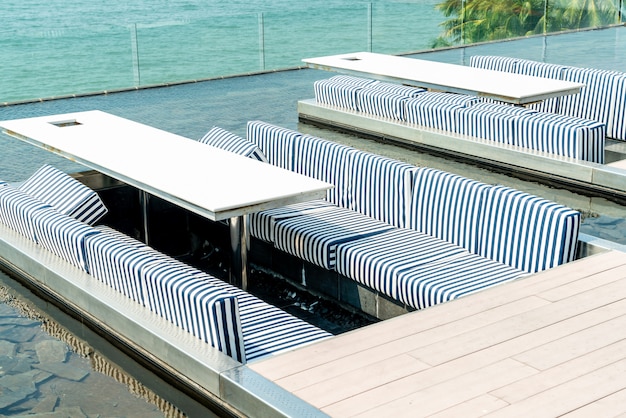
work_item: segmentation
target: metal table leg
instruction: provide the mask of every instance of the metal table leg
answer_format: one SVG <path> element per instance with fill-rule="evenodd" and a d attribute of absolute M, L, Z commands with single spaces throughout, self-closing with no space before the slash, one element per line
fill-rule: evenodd
<path fill-rule="evenodd" d="M 231 257 L 230 284 L 240 287 L 243 291 L 247 290 L 248 284 L 248 267 L 247 252 L 249 248 L 250 239 L 247 214 L 246 215 L 230 218 L 229 225 L 230 229 L 231 251 Z"/>
<path fill-rule="evenodd" d="M 150 194 L 144 190 L 140 190 L 140 194 L 139 196 L 142 213 L 143 233 L 144 243 L 149 246 L 149 206 Z"/>

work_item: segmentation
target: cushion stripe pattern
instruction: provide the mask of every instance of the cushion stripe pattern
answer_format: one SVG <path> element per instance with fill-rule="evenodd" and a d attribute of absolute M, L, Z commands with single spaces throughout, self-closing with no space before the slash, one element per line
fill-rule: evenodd
<path fill-rule="evenodd" d="M 50 251 L 68 262 L 84 271 L 89 272 L 85 251 L 85 240 L 88 236 L 100 233 L 96 229 L 69 216 L 61 213 L 52 208 L 46 208 L 32 213 L 32 220 L 37 242 Z"/>
<path fill-rule="evenodd" d="M 419 97 L 417 98 L 407 99 L 405 112 L 406 116 L 406 121 L 411 124 L 458 133 L 457 111 L 465 106 L 460 104 L 441 102 L 434 100 L 426 100 Z"/>
<path fill-rule="evenodd" d="M 286 206 L 254 213 L 249 215 L 250 225 L 250 234 L 255 237 L 265 241 L 273 243 L 275 239 L 275 225 L 277 221 L 294 217 L 304 214 L 332 209 L 336 206 L 324 199 L 315 200 Z"/>
<path fill-rule="evenodd" d="M 207 279 L 205 274 L 179 263 L 158 263 L 147 266 L 144 270 L 142 275 L 146 283 L 146 297 L 149 307 L 152 311 L 207 343 L 242 363 L 246 361 L 241 332 L 238 303 L 237 298 L 225 290 L 214 286 Z"/>
<path fill-rule="evenodd" d="M 49 165 L 44 165 L 37 171 L 19 187 L 20 190 L 53 207 L 62 213 L 73 217 L 80 221 L 92 225 L 102 218 L 108 211 L 96 192 L 65 173 Z"/>
<path fill-rule="evenodd" d="M 349 208 L 362 214 L 397 227 L 404 227 L 411 196 L 413 177 L 416 167 L 393 159 L 365 152 L 355 152 L 350 155 L 348 164 L 349 170 L 348 178 L 350 179 L 350 203 Z"/>
<path fill-rule="evenodd" d="M 517 72 L 517 64 L 519 60 L 515 58 L 504 57 L 498 56 L 470 56 L 470 66 L 472 67 L 507 72 Z"/>
<path fill-rule="evenodd" d="M 17 232 L 35 242 L 37 240 L 31 219 L 34 213 L 45 208 L 50 208 L 50 206 L 24 193 L 19 190 L 7 185 L 0 188 L 0 222 L 1 222 Z"/>
<path fill-rule="evenodd" d="M 198 141 L 200 142 L 218 148 L 244 156 L 263 162 L 267 162 L 267 159 L 259 147 L 258 147 L 253 143 L 221 128 L 217 127 L 214 127 Z"/>
<path fill-rule="evenodd" d="M 332 79 L 326 79 L 324 80 L 319 80 L 314 82 L 314 89 L 316 101 L 327 105 L 336 106 L 342 108 L 356 111 L 359 110 L 357 94 L 363 87 L 351 84 L 345 84 Z"/>
<path fill-rule="evenodd" d="M 481 227 L 478 254 L 482 256 L 505 264 L 528 273 L 539 272 L 574 260 L 580 221 L 580 213 L 559 204 L 519 191 L 507 187 L 497 186 L 489 189 L 485 196 L 483 222 Z"/>
<path fill-rule="evenodd" d="M 392 230 L 393 226 L 347 209 L 338 207 L 333 209 L 313 213 L 309 213 L 293 218 L 277 221 L 276 225 L 275 246 L 281 250 L 317 265 L 330 270 L 334 269 L 336 260 L 336 249 L 338 244 Z"/>
<path fill-rule="evenodd" d="M 312 136 L 304 135 L 294 142 L 294 160 L 293 171 L 334 185 L 334 187 L 328 190 L 326 198 L 329 202 L 339 206 L 348 207 L 349 204 L 347 179 L 346 178 L 350 153 L 354 152 L 354 148 Z"/>
<path fill-rule="evenodd" d="M 398 274 L 402 271 L 435 262 L 447 262 L 467 253 L 465 249 L 411 229 L 397 229 L 377 235 L 339 244 L 337 248 L 337 265 L 336 270 L 343 275 L 393 298 L 398 298 Z"/>
<path fill-rule="evenodd" d="M 402 302 L 417 309 L 422 309 L 446 302 L 522 277 L 525 273 L 506 265 L 472 254 L 466 254 L 455 259 L 416 267 L 398 272 L 398 299 Z"/>
<path fill-rule="evenodd" d="M 402 122 L 406 119 L 404 114 L 406 106 L 405 102 L 408 98 L 402 95 L 384 91 L 378 91 L 374 89 L 363 89 L 358 91 L 356 97 L 358 110 L 365 113 Z"/>
<path fill-rule="evenodd" d="M 471 252 L 476 252 L 478 247 L 478 237 L 484 195 L 491 186 L 470 179 L 446 172 L 428 168 L 420 168 L 415 175 L 414 189 L 409 216 L 409 227 L 418 231 L 460 246 Z"/>
<path fill-rule="evenodd" d="M 260 121 L 249 121 L 247 125 L 247 139 L 258 146 L 262 151 L 270 164 L 286 169 L 292 170 L 293 166 L 293 141 L 299 138 L 301 134 L 291 130 L 279 127 Z"/>

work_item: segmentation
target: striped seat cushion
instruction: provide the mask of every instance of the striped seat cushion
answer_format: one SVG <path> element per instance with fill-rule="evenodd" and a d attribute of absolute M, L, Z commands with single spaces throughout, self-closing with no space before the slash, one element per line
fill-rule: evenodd
<path fill-rule="evenodd" d="M 324 80 L 319 80 L 314 82 L 314 86 L 315 100 L 319 103 L 356 111 L 360 110 L 358 105 L 357 92 L 363 88 L 362 86 L 351 84 L 346 84 L 330 79 L 326 79 Z"/>
<path fill-rule="evenodd" d="M 250 234 L 255 237 L 271 243 L 275 242 L 275 234 L 276 222 L 282 220 L 299 216 L 304 214 L 317 212 L 335 208 L 335 205 L 325 200 L 317 200 L 294 204 L 278 208 L 266 210 L 249 215 L 250 223 Z"/>
<path fill-rule="evenodd" d="M 402 95 L 384 91 L 380 91 L 373 89 L 362 89 L 357 92 L 356 97 L 358 110 L 367 114 L 399 121 L 406 121 L 405 112 L 407 97 Z"/>
<path fill-rule="evenodd" d="M 260 121 L 249 121 L 247 125 L 247 139 L 253 143 L 261 149 L 270 164 L 289 170 L 293 169 L 293 141 L 299 138 L 301 134 L 297 132 Z"/>
<path fill-rule="evenodd" d="M 512 144 L 526 148 L 591 162 L 604 163 L 604 150 L 606 134 L 606 126 L 599 122 L 557 114 L 543 113 L 537 113 L 520 117 L 517 124 L 517 134 L 512 138 L 516 141 Z"/>
<path fill-rule="evenodd" d="M 50 206 L 34 198 L 19 190 L 7 185 L 8 186 L 0 187 L 0 221 L 17 232 L 35 242 L 36 242 L 36 237 L 32 222 L 33 213 L 46 208 L 50 208 Z"/>
<path fill-rule="evenodd" d="M 482 256 L 505 264 L 528 273 L 534 273 L 572 261 L 575 256 L 580 220 L 580 213 L 564 206 L 511 188 L 497 186 L 489 189 L 484 196 L 481 227 L 479 233 L 478 254 Z"/>
<path fill-rule="evenodd" d="M 327 191 L 326 200 L 338 206 L 348 207 L 350 203 L 349 201 L 347 179 L 350 155 L 355 152 L 354 148 L 327 140 L 307 135 L 303 135 L 293 143 L 294 147 L 294 162 L 292 171 L 332 184 L 334 187 Z"/>
<path fill-rule="evenodd" d="M 152 311 L 238 361 L 245 363 L 246 359 L 237 297 L 221 287 L 213 286 L 212 277 L 181 263 L 173 262 L 163 262 L 150 265 L 143 269 L 142 276 L 145 280 L 147 305 Z"/>
<path fill-rule="evenodd" d="M 455 299 L 522 277 L 525 273 L 507 265 L 472 254 L 465 254 L 455 259 L 432 263 L 402 270 L 398 274 L 398 300 L 417 309 L 422 309 Z"/>
<path fill-rule="evenodd" d="M 349 195 L 349 208 L 364 215 L 397 227 L 404 227 L 412 193 L 412 183 L 416 167 L 393 159 L 361 151 L 349 154 L 348 166 L 349 170 L 347 175 L 350 183 L 348 187 Z"/>
<path fill-rule="evenodd" d="M 521 108 L 482 102 L 470 107 L 466 107 L 458 110 L 459 133 L 466 135 L 506 144 L 511 144 L 516 142 L 514 138 L 518 130 L 518 122 L 521 115 L 534 113 L 534 111 Z M 517 110 L 509 110 L 508 108 Z"/>
<path fill-rule="evenodd" d="M 405 102 L 406 106 L 405 112 L 406 120 L 408 123 L 425 127 L 459 133 L 458 117 L 457 112 L 465 106 L 461 104 L 449 103 L 432 100 L 426 100 L 419 97 L 410 99 Z"/>
<path fill-rule="evenodd" d="M 267 159 L 259 147 L 253 143 L 221 128 L 217 127 L 214 127 L 201 138 L 199 142 L 254 159 L 263 162 L 267 162 Z"/>
<path fill-rule="evenodd" d="M 82 222 L 93 225 L 107 213 L 107 209 L 96 192 L 65 173 L 49 165 L 44 165 L 19 187 L 20 190 L 53 207 L 61 213 L 71 216 Z"/>
<path fill-rule="evenodd" d="M 274 355 L 322 340 L 331 337 L 332 335 L 282 310 L 238 289 L 231 291 L 237 295 L 246 356 L 248 361 L 256 360 L 270 355 Z"/>
<path fill-rule="evenodd" d="M 274 245 L 279 249 L 317 265 L 332 270 L 335 266 L 337 245 L 346 242 L 377 234 L 393 229 L 392 226 L 348 209 L 338 207 L 328 210 L 312 213 L 303 214 L 297 217 L 277 221 Z"/>
<path fill-rule="evenodd" d="M 86 253 L 86 258 L 88 265 L 89 273 L 95 278 L 140 304 L 145 306 L 144 296 L 145 289 L 141 274 L 142 269 L 149 265 L 162 262 L 166 257 L 144 244 L 112 229 L 107 227 L 96 227 L 100 233 L 86 237 L 85 241 Z"/>
<path fill-rule="evenodd" d="M 491 186 L 457 175 L 429 168 L 420 168 L 416 173 L 414 179 L 414 190 L 411 201 L 411 209 L 409 213 L 409 227 L 415 230 L 454 244 L 464 248 L 471 252 L 476 252 L 478 245 L 477 238 L 481 221 L 481 210 L 485 193 Z"/>
<path fill-rule="evenodd" d="M 394 83 L 386 82 L 379 82 L 368 85 L 364 91 L 376 91 L 389 93 L 400 96 L 409 98 L 416 97 L 420 94 L 426 92 L 426 90 L 421 88 Z"/>
<path fill-rule="evenodd" d="M 393 298 L 397 298 L 398 274 L 405 270 L 439 261 L 450 261 L 468 252 L 457 246 L 410 229 L 395 229 L 387 232 L 353 241 L 342 243 L 337 246 L 337 257 L 336 270 L 343 275 Z"/>
<path fill-rule="evenodd" d="M 99 234 L 99 231 L 89 225 L 79 221 L 77 219 L 61 213 L 52 208 L 46 208 L 33 212 L 31 217 L 36 238 L 38 243 L 53 253 L 75 266 L 89 273 L 85 250 L 85 241 L 88 236 L 95 234 Z"/>
<path fill-rule="evenodd" d="M 520 59 L 514 58 L 505 57 L 497 56 L 477 56 L 479 55 L 470 57 L 470 67 L 480 68 L 513 73 L 517 72 L 517 64 Z"/>

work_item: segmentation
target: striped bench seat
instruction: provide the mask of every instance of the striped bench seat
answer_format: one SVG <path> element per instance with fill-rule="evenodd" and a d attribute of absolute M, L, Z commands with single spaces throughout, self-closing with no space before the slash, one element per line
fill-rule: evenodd
<path fill-rule="evenodd" d="M 416 309 L 422 309 L 446 302 L 504 283 L 524 277 L 526 273 L 522 271 L 501 263 L 471 253 L 467 253 L 456 258 L 438 262 L 398 269 L 397 278 L 396 298 L 401 302 Z"/>
<path fill-rule="evenodd" d="M 37 241 L 32 222 L 32 217 L 35 212 L 43 209 L 50 208 L 50 206 L 9 185 L 0 187 L 0 222 L 1 222 L 17 232 L 35 242 Z"/>
<path fill-rule="evenodd" d="M 470 136 L 484 139 L 510 145 L 514 143 L 514 139 L 518 132 L 518 124 L 519 118 L 523 115 L 528 115 L 537 113 L 533 110 L 521 107 L 511 106 L 495 103 L 480 102 L 469 107 L 465 107 L 458 110 L 459 133 Z"/>
<path fill-rule="evenodd" d="M 48 204 L 60 212 L 73 217 L 82 222 L 92 225 L 99 221 L 108 211 L 106 207 L 96 192 L 67 174 L 49 165 L 44 165 L 23 183 L 19 186 L 20 190 L 43 202 Z"/>
<path fill-rule="evenodd" d="M 384 233 L 347 242 L 337 245 L 337 254 L 336 271 L 349 278 L 378 291 L 392 298 L 398 299 L 398 274 L 406 269 L 415 268 L 437 262 L 448 262 L 469 253 L 462 248 L 425 234 L 409 229 L 393 229 Z"/>

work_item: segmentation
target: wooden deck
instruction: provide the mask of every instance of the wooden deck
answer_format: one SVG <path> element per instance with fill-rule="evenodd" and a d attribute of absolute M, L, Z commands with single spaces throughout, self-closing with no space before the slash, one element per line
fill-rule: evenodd
<path fill-rule="evenodd" d="M 614 251 L 586 258 L 564 266 L 452 302 L 402 316 L 289 353 L 250 364 L 252 369 L 330 415 L 378 417 L 389 416 L 435 416 L 439 417 L 508 416 L 614 416 L 626 413 L 626 253 Z"/>

